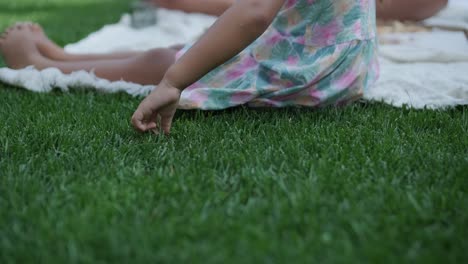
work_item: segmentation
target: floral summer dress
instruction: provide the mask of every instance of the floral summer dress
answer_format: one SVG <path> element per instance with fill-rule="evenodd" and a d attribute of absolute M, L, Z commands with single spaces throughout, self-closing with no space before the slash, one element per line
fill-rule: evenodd
<path fill-rule="evenodd" d="M 278 107 L 295 106 L 322 107 L 330 105 L 344 105 L 360 98 L 368 87 L 374 83 L 378 75 L 375 11 L 375 0 L 287 0 L 278 15 L 265 33 L 235 57 L 218 67 L 184 90 L 180 102 L 180 109 L 196 109 L 215 110 L 244 105 L 252 107 Z M 191 46 L 186 46 L 177 56 L 182 56 Z"/>

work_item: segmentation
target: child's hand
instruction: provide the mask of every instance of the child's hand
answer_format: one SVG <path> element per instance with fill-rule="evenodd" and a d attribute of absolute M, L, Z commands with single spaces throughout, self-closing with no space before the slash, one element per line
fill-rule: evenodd
<path fill-rule="evenodd" d="M 133 115 L 131 121 L 135 129 L 141 132 L 155 131 L 157 133 L 161 127 L 165 134 L 169 134 L 171 128 L 172 120 L 176 111 L 180 97 L 181 91 L 167 82 L 166 80 L 163 80 L 154 91 L 143 100 Z"/>

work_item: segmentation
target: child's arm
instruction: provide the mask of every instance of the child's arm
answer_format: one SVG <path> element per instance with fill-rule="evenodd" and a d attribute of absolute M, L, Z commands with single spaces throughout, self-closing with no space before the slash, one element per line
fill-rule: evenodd
<path fill-rule="evenodd" d="M 211 70 L 228 60 L 244 49 L 262 34 L 268 27 L 276 16 L 283 4 L 285 0 L 242 0 L 237 2 L 221 16 L 215 24 L 194 44 L 192 48 L 173 65 L 167 72 L 165 78 L 178 88 L 182 89 L 198 80 Z"/>
<path fill-rule="evenodd" d="M 244 49 L 262 34 L 269 26 L 286 0 L 237 0 L 218 20 L 186 54 L 179 59 L 174 65 L 169 68 L 157 89 L 153 92 L 142 102 L 132 118 L 132 122 L 136 129 L 144 132 L 156 128 L 156 116 L 161 116 L 161 125 L 165 133 L 169 133 L 172 120 L 176 109 L 180 91 L 198 80 L 213 69 L 230 59 Z"/>

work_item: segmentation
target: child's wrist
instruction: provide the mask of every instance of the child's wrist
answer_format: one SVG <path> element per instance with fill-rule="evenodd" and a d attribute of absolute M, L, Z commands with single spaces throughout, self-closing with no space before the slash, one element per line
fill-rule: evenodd
<path fill-rule="evenodd" d="M 163 80 L 160 82 L 164 83 L 163 82 L 169 86 L 174 87 L 180 90 L 184 90 L 185 89 L 187 85 L 185 85 L 180 81 L 182 81 L 180 77 L 178 76 L 181 76 L 177 66 L 174 64 L 169 68 L 164 76 Z"/>

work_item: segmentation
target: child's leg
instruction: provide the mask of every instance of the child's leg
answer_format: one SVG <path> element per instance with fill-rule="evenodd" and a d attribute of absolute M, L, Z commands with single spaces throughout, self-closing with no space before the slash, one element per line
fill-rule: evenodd
<path fill-rule="evenodd" d="M 132 57 L 141 54 L 141 52 L 118 52 L 106 54 L 71 54 L 67 52 L 48 38 L 40 25 L 33 23 L 28 22 L 24 23 L 19 23 L 12 27 L 6 30 L 8 31 L 16 27 L 20 29 L 23 27 L 29 27 L 34 37 L 38 49 L 43 56 L 53 60 L 64 61 L 96 60 L 121 59 Z"/>
<path fill-rule="evenodd" d="M 37 57 L 29 62 L 39 69 L 43 69 L 52 67 L 57 68 L 64 73 L 69 73 L 80 70 L 93 71 L 96 76 L 112 81 L 116 81 L 123 80 L 145 85 L 150 84 L 157 84 L 160 82 L 168 68 L 175 62 L 175 56 L 176 52 L 168 49 L 154 49 L 136 56 L 122 59 L 100 60 L 61 61 L 56 61 L 48 59 L 44 57 Z"/>
<path fill-rule="evenodd" d="M 377 0 L 377 18 L 385 20 L 407 20 L 416 21 L 423 20 L 429 18 L 434 15 L 441 10 L 448 4 L 448 0 L 410 0 L 412 1 L 404 0 Z"/>
<path fill-rule="evenodd" d="M 19 23 L 14 26 L 7 29 L 7 32 L 15 28 L 29 27 L 34 37 L 37 47 L 39 51 L 43 56 L 52 60 L 61 61 L 81 61 L 100 60 L 104 60 L 123 59 L 133 57 L 141 54 L 144 52 L 135 52 L 131 51 L 127 52 L 116 52 L 101 54 L 72 54 L 67 52 L 62 48 L 56 44 L 46 36 L 41 26 L 37 24 L 29 22 L 25 22 L 23 23 Z M 184 46 L 182 45 L 171 46 L 170 49 L 174 49 L 179 50 Z"/>
<path fill-rule="evenodd" d="M 169 67 L 174 63 L 175 59 L 176 50 L 170 49 L 156 49 L 125 58 L 108 60 L 59 61 L 50 59 L 42 56 L 37 47 L 35 39 L 29 27 L 15 27 L 4 34 L 0 39 L 0 49 L 8 66 L 17 69 L 32 65 L 39 69 L 54 67 L 60 69 L 63 73 L 68 73 L 79 70 L 92 71 L 99 77 L 107 79 L 112 81 L 123 80 L 141 84 L 158 84 Z"/>
<path fill-rule="evenodd" d="M 143 55 L 146 52 L 138 51 L 118 52 L 95 54 L 75 54 L 69 53 L 62 49 L 62 52 L 59 53 L 55 52 L 45 52 L 39 48 L 40 53 L 45 57 L 53 60 L 62 61 L 66 61 L 70 62 L 75 61 L 79 61 L 102 60 L 111 60 L 131 58 L 137 56 Z M 166 48 L 172 50 L 176 52 L 183 48 L 185 45 L 177 45 Z"/>

